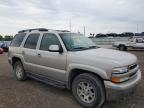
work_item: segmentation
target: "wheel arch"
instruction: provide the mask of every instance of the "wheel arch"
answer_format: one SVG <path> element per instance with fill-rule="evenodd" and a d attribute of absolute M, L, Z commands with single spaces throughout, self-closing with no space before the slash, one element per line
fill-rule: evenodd
<path fill-rule="evenodd" d="M 70 89 L 71 89 L 72 83 L 75 77 L 81 74 L 86 73 L 92 74 L 98 77 L 102 82 L 104 85 L 104 78 L 98 74 L 94 72 L 83 69 L 75 68 L 76 69 L 72 69 L 69 73 L 68 82 L 67 88 Z"/>
<path fill-rule="evenodd" d="M 14 64 L 17 62 L 15 61 L 19 61 L 22 62 L 21 58 L 15 56 L 13 57 L 12 58 L 12 65 L 14 68 Z"/>

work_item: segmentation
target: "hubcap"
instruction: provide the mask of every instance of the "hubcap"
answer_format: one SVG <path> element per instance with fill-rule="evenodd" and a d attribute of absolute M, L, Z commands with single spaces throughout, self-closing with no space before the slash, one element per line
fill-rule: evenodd
<path fill-rule="evenodd" d="M 124 50 L 124 47 L 122 46 L 121 45 L 120 50 Z"/>
<path fill-rule="evenodd" d="M 88 82 L 80 82 L 77 87 L 77 93 L 79 97 L 83 102 L 88 103 L 92 103 L 95 99 L 96 95 L 95 97 L 95 90 L 93 84 Z"/>
<path fill-rule="evenodd" d="M 23 71 L 21 67 L 22 66 L 16 66 L 16 74 L 18 78 L 21 78 L 23 73 Z"/>

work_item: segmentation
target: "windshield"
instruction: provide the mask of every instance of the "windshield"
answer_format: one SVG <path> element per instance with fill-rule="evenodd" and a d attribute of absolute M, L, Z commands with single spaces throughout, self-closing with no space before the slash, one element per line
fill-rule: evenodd
<path fill-rule="evenodd" d="M 62 33 L 58 35 L 62 36 L 61 37 L 67 49 L 67 50 L 72 51 L 76 51 L 85 50 L 92 49 L 96 48 L 96 46 L 89 38 L 85 37 L 81 34 L 73 33 Z"/>

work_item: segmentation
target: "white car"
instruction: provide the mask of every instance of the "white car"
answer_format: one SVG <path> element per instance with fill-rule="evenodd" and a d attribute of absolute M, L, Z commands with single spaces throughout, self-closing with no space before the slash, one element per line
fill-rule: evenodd
<path fill-rule="evenodd" d="M 136 49 L 144 49 L 144 36 L 142 37 L 135 37 L 131 38 L 127 41 L 119 42 L 114 42 L 113 47 L 119 48 L 119 50 L 124 50 L 122 51 L 129 49 L 129 48 Z"/>

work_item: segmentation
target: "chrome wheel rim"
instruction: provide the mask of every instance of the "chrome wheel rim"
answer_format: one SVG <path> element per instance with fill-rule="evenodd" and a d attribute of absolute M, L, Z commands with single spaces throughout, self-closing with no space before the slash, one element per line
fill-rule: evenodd
<path fill-rule="evenodd" d="M 95 93 L 96 92 L 93 84 L 89 82 L 80 82 L 77 87 L 77 93 L 79 97 L 83 102 L 88 103 L 92 103 L 95 99 L 96 96 Z"/>
<path fill-rule="evenodd" d="M 17 65 L 19 66 L 16 66 L 16 70 L 15 68 L 17 78 L 21 78 L 23 74 L 23 68 L 22 70 L 21 66 Z"/>

